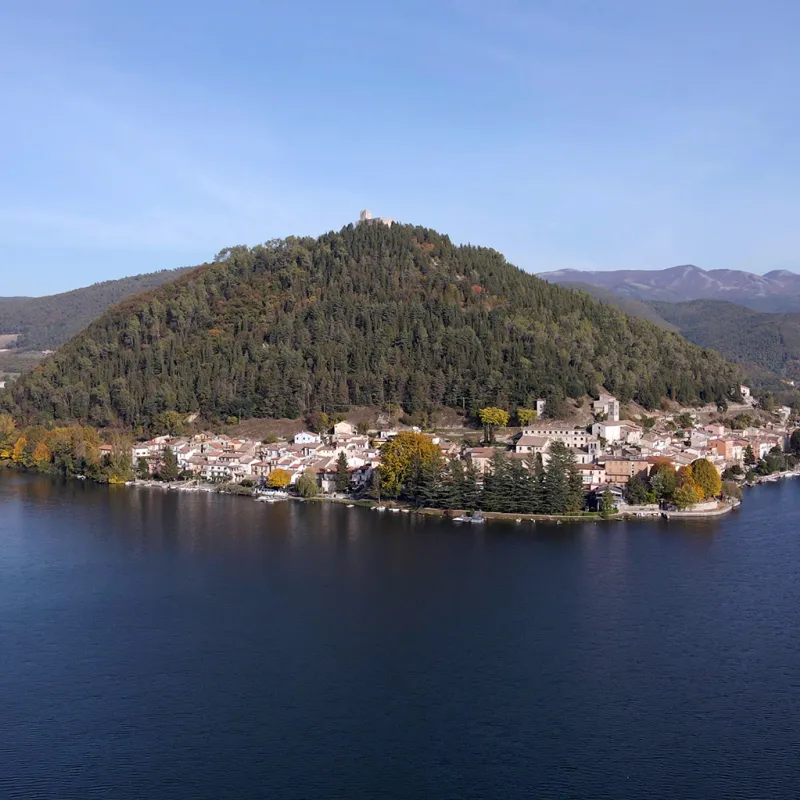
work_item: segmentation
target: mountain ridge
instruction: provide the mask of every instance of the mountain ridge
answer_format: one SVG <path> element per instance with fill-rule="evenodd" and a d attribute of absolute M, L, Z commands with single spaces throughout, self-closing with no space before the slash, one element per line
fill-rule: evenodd
<path fill-rule="evenodd" d="M 739 270 L 723 269 L 705 270 L 690 263 L 659 270 L 631 270 L 589 271 L 569 269 L 540 273 L 539 277 L 552 283 L 582 283 L 601 287 L 621 296 L 645 301 L 680 302 L 703 299 L 724 299 L 764 311 L 800 311 L 800 274 L 785 270 L 776 270 L 760 275 Z"/>

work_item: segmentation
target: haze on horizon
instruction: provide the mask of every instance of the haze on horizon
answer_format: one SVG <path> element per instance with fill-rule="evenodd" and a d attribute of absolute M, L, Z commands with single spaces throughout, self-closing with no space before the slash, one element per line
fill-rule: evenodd
<path fill-rule="evenodd" d="M 141 2 L 133 6 L 87 1 L 28 0 L 0 8 L 5 47 L 0 51 L 3 167 L 0 194 L 1 295 L 48 294 L 122 276 L 203 262 L 225 246 L 340 228 L 366 207 L 381 215 L 434 227 L 460 241 L 492 246 L 527 270 L 663 268 L 681 264 L 762 272 L 800 268 L 797 112 L 800 5 L 774 0 L 755 5 L 738 0 L 564 2 L 410 0 L 400 7 L 350 2 L 259 3 L 254 0 Z"/>

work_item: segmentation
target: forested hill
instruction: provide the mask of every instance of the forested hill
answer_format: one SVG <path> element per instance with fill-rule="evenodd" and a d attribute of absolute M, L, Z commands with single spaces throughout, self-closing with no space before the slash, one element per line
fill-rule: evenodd
<path fill-rule="evenodd" d="M 216 260 L 154 291 L 121 302 L 15 385 L 11 397 L 18 413 L 30 419 L 81 419 L 96 424 L 147 425 L 161 410 L 200 411 L 210 420 L 224 415 L 294 417 L 313 410 L 343 410 L 349 405 L 399 404 L 412 413 L 440 405 L 475 409 L 487 404 L 531 404 L 535 397 L 577 397 L 603 386 L 625 400 L 633 398 L 651 408 L 665 395 L 687 404 L 723 399 L 739 381 L 738 371 L 715 352 L 702 350 L 679 337 L 580 294 L 553 286 L 507 263 L 497 251 L 469 246 L 455 247 L 447 237 L 418 226 L 353 225 L 313 240 L 290 238 L 249 249 L 240 246 L 223 252 Z"/>
<path fill-rule="evenodd" d="M 678 327 L 683 335 L 699 345 L 718 349 L 726 358 L 741 364 L 750 372 L 765 371 L 796 380 L 800 378 L 800 313 L 762 313 L 734 303 L 717 300 L 696 300 L 683 303 L 662 303 L 654 302 L 650 304 L 657 313 Z"/>
<path fill-rule="evenodd" d="M 58 294 L 40 297 L 0 297 L 0 334 L 21 334 L 17 342 L 19 348 L 24 350 L 39 349 L 53 349 L 71 338 L 104 312 L 111 305 L 127 297 L 162 285 L 176 278 L 186 270 L 178 269 L 157 272 L 101 282 L 87 287 Z"/>

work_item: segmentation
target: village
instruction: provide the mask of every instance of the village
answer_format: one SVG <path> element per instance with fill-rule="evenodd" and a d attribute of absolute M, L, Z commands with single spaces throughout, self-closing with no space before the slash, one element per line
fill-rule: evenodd
<path fill-rule="evenodd" d="M 381 462 L 381 447 L 405 430 L 428 437 L 444 458 L 470 462 L 479 476 L 486 474 L 498 450 L 528 466 L 537 455 L 546 467 L 554 442 L 560 442 L 570 450 L 590 507 L 592 498 L 608 492 L 617 510 L 644 511 L 627 492 L 637 479 L 647 480 L 655 465 L 669 465 L 677 471 L 703 458 L 712 464 L 720 475 L 742 483 L 748 474 L 753 480 L 767 479 L 763 474 L 754 479 L 752 469 L 771 455 L 786 453 L 793 428 L 790 408 L 781 408 L 768 415 L 758 412 L 748 387 L 741 386 L 743 405 L 726 416 L 712 413 L 705 423 L 698 412 L 683 410 L 640 417 L 635 421 L 621 418 L 622 403 L 606 392 L 590 404 L 594 421 L 583 426 L 545 418 L 545 400 L 537 400 L 534 420 L 497 438 L 492 444 L 475 442 L 461 432 L 422 432 L 418 427 L 397 425 L 375 429 L 341 419 L 325 432 L 301 430 L 283 440 L 261 441 L 205 432 L 187 436 L 160 436 L 134 445 L 130 456 L 141 484 L 159 476 L 166 450 L 172 451 L 181 479 L 209 489 L 216 487 L 238 487 L 255 492 L 296 487 L 303 476 L 314 481 L 319 494 L 366 497 Z M 340 473 L 345 462 L 348 475 L 347 489 L 343 491 Z"/>

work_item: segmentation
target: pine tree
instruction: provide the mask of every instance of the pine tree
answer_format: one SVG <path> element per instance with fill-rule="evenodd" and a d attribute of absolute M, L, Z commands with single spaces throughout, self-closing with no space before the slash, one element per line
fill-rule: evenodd
<path fill-rule="evenodd" d="M 167 482 L 177 481 L 180 473 L 177 457 L 171 447 L 166 446 L 163 451 L 159 468 L 159 476 L 160 480 Z"/>
<path fill-rule="evenodd" d="M 462 461 L 458 459 L 449 459 L 442 471 L 442 477 L 440 487 L 439 503 L 443 508 L 450 509 L 455 509 L 462 508 L 464 504 L 464 494 L 465 482 L 464 465 Z"/>
<path fill-rule="evenodd" d="M 350 474 L 348 468 L 348 462 L 346 454 L 341 451 L 337 459 L 336 471 L 334 481 L 334 487 L 336 492 L 343 493 L 349 489 L 350 483 Z"/>
<path fill-rule="evenodd" d="M 545 513 L 558 514 L 569 510 L 573 500 L 573 490 L 570 467 L 574 462 L 573 456 L 562 442 L 556 441 L 551 444 L 550 451 L 550 459 L 543 478 L 543 508 Z"/>
<path fill-rule="evenodd" d="M 462 496 L 463 507 L 470 510 L 479 508 L 481 498 L 481 489 L 479 485 L 479 478 L 477 470 L 471 460 L 468 460 L 464 473 Z"/>

